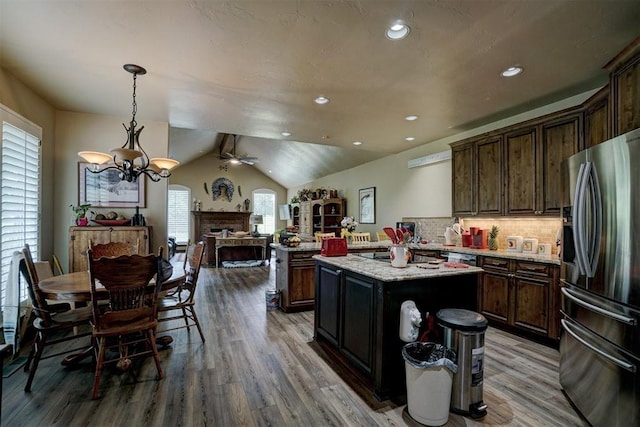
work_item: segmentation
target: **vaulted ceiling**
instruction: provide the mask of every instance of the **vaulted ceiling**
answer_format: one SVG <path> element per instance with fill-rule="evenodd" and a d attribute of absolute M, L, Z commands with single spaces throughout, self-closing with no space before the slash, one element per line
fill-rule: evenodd
<path fill-rule="evenodd" d="M 607 72 L 601 68 L 639 34 L 640 1 L 486 0 L 238 0 L 232 1 L 176 0 L 170 1 L 0 0 L 0 65 L 60 110 L 128 117 L 131 113 L 131 76 L 121 68 L 128 62 L 144 66 L 149 73 L 137 79 L 138 123 L 153 119 L 170 123 L 170 155 L 184 163 L 218 148 L 222 134 L 237 134 L 237 152 L 260 158 L 254 166 L 288 188 L 377 158 L 402 151 L 606 84 Z M 385 28 L 399 19 L 411 27 L 407 38 L 393 41 L 385 38 Z M 516 78 L 501 78 L 500 71 L 512 65 L 522 65 L 525 71 Z M 331 101 L 323 106 L 313 102 L 320 94 Z M 405 121 L 405 115 L 419 115 L 417 121 Z M 293 134 L 283 138 L 283 130 Z"/>

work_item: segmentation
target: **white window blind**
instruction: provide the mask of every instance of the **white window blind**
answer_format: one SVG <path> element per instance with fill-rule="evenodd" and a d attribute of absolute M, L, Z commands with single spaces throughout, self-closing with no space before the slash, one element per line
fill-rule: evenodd
<path fill-rule="evenodd" d="M 20 127 L 20 120 L 13 119 L 13 123 L 18 121 L 18 127 L 4 120 L 2 122 L 1 179 L 0 207 L 1 213 L 1 223 L 0 227 L 1 237 L 0 243 L 1 273 L 1 298 L 4 305 L 7 279 L 12 256 L 15 251 L 20 251 L 28 242 L 35 260 L 39 259 L 39 239 L 40 229 L 39 212 L 40 172 L 41 168 L 40 147 L 40 137 L 29 133 Z M 21 301 L 26 299 L 26 288 L 22 286 L 20 292 Z M 0 115 L 7 115 L 6 110 L 0 110 Z M 25 127 L 32 127 L 25 121 Z"/>
<path fill-rule="evenodd" d="M 253 191 L 253 214 L 262 215 L 263 217 L 263 224 L 258 225 L 258 232 L 265 234 L 272 234 L 275 232 L 276 216 L 276 192 L 268 189 L 260 189 Z"/>
<path fill-rule="evenodd" d="M 190 191 L 187 187 L 175 185 L 170 185 L 168 191 L 168 237 L 176 237 L 176 243 L 182 245 L 187 243 L 189 239 L 190 199 Z"/>

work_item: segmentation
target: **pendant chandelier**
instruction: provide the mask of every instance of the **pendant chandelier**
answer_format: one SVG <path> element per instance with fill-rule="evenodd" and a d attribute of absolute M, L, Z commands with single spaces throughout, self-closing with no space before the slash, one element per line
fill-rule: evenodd
<path fill-rule="evenodd" d="M 90 151 L 82 151 L 77 154 L 90 164 L 86 169 L 93 173 L 100 173 L 110 170 L 117 170 L 121 181 L 135 182 L 139 176 L 143 174 L 149 177 L 152 181 L 157 182 L 172 175 L 170 171 L 180 162 L 167 158 L 149 158 L 147 154 L 142 148 L 139 141 L 140 134 L 144 126 L 136 130 L 137 123 L 135 118 L 137 110 L 136 95 L 136 81 L 137 75 L 143 75 L 147 73 L 143 67 L 132 64 L 125 64 L 124 69 L 128 72 L 133 74 L 133 106 L 132 117 L 128 129 L 123 122 L 127 135 L 127 140 L 122 147 L 110 150 L 112 154 Z"/>

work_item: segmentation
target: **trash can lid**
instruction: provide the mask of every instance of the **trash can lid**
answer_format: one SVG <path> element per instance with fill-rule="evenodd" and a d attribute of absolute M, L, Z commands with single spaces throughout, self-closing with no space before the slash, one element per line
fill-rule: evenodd
<path fill-rule="evenodd" d="M 436 317 L 439 324 L 454 329 L 466 331 L 482 331 L 486 329 L 488 323 L 485 317 L 478 313 L 469 310 L 452 308 L 450 309 L 442 309 L 437 312 Z"/>

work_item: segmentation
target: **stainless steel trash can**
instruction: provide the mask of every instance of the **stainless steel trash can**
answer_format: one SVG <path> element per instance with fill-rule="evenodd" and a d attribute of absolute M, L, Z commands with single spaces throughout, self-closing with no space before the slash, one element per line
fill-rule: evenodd
<path fill-rule="evenodd" d="M 437 324 L 444 329 L 443 345 L 454 350 L 457 355 L 457 364 L 458 368 L 453 378 L 450 411 L 475 418 L 480 418 L 485 416 L 487 412 L 487 406 L 483 401 L 483 370 L 484 348 L 484 336 L 487 326 L 487 319 L 480 314 L 472 311 L 461 309 L 442 309 L 436 313 Z"/>

